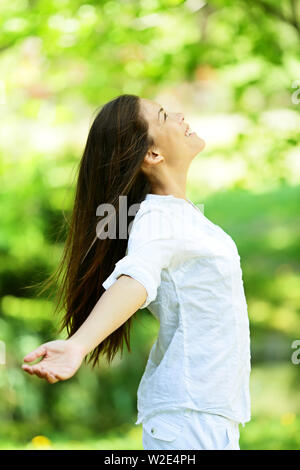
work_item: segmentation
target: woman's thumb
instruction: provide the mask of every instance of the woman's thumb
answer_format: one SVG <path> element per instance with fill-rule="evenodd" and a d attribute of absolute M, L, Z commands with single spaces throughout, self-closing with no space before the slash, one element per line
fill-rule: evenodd
<path fill-rule="evenodd" d="M 23 359 L 26 362 L 30 362 L 34 360 L 39 357 L 44 356 L 46 353 L 46 347 L 45 345 L 41 345 L 36 349 L 25 356 Z"/>

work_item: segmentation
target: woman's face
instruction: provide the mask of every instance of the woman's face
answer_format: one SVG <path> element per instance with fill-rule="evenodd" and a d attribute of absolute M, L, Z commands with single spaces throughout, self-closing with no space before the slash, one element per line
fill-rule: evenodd
<path fill-rule="evenodd" d="M 156 143 L 155 154 L 158 154 L 159 161 L 165 161 L 169 167 L 183 167 L 189 164 L 196 155 L 204 149 L 206 143 L 195 132 L 187 137 L 186 132 L 189 126 L 184 120 L 184 115 L 180 113 L 169 112 L 159 104 L 153 101 L 147 99 L 141 98 L 141 109 L 143 115 L 149 123 L 149 133 L 154 139 Z M 151 157 L 146 161 L 149 163 L 156 161 Z"/>

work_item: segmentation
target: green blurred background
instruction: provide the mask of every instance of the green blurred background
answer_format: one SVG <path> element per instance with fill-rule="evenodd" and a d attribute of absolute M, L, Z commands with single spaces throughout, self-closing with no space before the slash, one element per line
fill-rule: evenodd
<path fill-rule="evenodd" d="M 159 326 L 146 309 L 138 311 L 131 336 L 132 352 L 116 357 L 110 369 L 103 359 L 98 370 L 84 365 L 72 379 L 52 385 L 21 370 L 24 356 L 40 344 L 66 335 L 57 336 L 58 318 L 53 316 L 52 300 L 25 286 L 44 279 L 57 267 L 65 240 L 56 236 L 64 221 L 63 214 L 71 211 L 75 185 L 75 174 L 90 126 L 97 110 L 107 101 L 122 93 L 132 93 L 155 100 L 171 111 L 184 112 L 186 122 L 206 140 L 207 147 L 191 164 L 188 181 L 188 195 L 195 204 L 204 204 L 205 215 L 229 233 L 236 242 L 240 254 L 251 328 L 252 368 L 251 378 L 252 420 L 241 430 L 240 449 L 300 449 L 299 357 L 291 345 L 300 338 L 299 306 L 300 302 L 300 146 L 299 142 L 300 110 L 300 2 L 296 0 L 211 0 L 146 0 L 140 1 L 15 0 L 0 3 L 0 125 L 1 216 L 0 239 L 0 340 L 6 344 L 5 364 L 0 364 L 0 449 L 142 449 L 142 428 L 136 425 L 136 391 Z"/>

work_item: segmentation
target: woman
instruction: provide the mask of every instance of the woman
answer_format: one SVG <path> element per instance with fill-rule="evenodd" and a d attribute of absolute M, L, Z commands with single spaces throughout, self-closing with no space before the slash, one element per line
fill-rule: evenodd
<path fill-rule="evenodd" d="M 52 383 L 72 377 L 90 352 L 94 367 L 101 353 L 106 354 L 109 363 L 125 341 L 130 352 L 129 337 L 132 314 L 145 306 L 160 322 L 159 335 L 152 348 L 138 391 L 138 424 L 143 423 L 143 449 L 239 449 L 239 424 L 250 420 L 249 378 L 250 374 L 250 344 L 248 316 L 239 257 L 235 243 L 221 228 L 210 222 L 186 196 L 186 178 L 191 161 L 206 145 L 196 133 L 191 134 L 182 114 L 166 112 L 158 103 L 132 95 L 121 95 L 104 106 L 93 122 L 80 165 L 74 208 L 64 254 L 56 276 L 66 267 L 59 292 L 57 306 L 63 298 L 65 313 L 61 329 L 67 327 L 68 339 L 46 342 L 24 358 L 25 363 L 43 357 L 38 364 L 21 366 L 26 372 L 37 375 Z M 95 238 L 96 212 L 99 217 L 108 212 L 108 218 L 101 217 Z"/>

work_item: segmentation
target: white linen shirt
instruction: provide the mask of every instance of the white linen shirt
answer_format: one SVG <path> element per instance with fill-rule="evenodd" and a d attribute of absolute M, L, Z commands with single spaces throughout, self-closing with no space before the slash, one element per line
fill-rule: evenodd
<path fill-rule="evenodd" d="M 190 201 L 170 195 L 158 195 L 149 193 L 141 203 L 130 228 L 126 255 L 116 263 L 113 272 L 102 284 L 106 290 L 124 273 L 140 282 L 147 290 L 147 297 L 141 308 L 147 308 L 160 323 L 159 334 L 152 347 L 137 393 L 137 425 L 158 412 L 165 410 L 187 408 L 220 415 L 244 424 L 251 419 L 249 384 L 251 364 L 249 322 L 238 251 L 232 238 L 218 226 L 214 224 Z"/>

